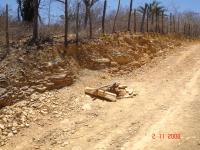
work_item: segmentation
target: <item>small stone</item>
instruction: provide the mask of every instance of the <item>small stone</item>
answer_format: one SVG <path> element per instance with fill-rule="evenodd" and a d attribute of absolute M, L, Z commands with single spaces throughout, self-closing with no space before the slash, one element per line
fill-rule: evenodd
<path fill-rule="evenodd" d="M 134 91 L 133 89 L 127 88 L 126 91 L 130 94 L 128 95 L 132 95 Z"/>
<path fill-rule="evenodd" d="M 52 140 L 51 145 L 53 145 L 57 144 L 57 141 L 53 141 Z"/>
<path fill-rule="evenodd" d="M 58 114 L 59 112 L 58 111 L 54 111 L 53 114 Z"/>
<path fill-rule="evenodd" d="M 40 149 L 40 147 L 38 146 L 34 146 L 35 149 Z"/>
<path fill-rule="evenodd" d="M 0 124 L 0 127 L 3 131 L 5 128 L 6 127 L 2 124 Z"/>
<path fill-rule="evenodd" d="M 9 122 L 8 121 L 5 117 L 2 119 L 4 122 L 5 123 Z"/>
<path fill-rule="evenodd" d="M 115 67 L 119 65 L 118 64 L 117 62 L 111 62 L 111 67 Z"/>
<path fill-rule="evenodd" d="M 62 145 L 60 146 L 64 147 L 70 143 L 66 141 L 67 142 L 62 143 Z"/>
<path fill-rule="evenodd" d="M 10 137 L 14 136 L 14 135 L 11 131 L 8 135 L 8 137 Z"/>
<path fill-rule="evenodd" d="M 1 146 L 4 146 L 5 144 L 5 142 L 3 140 L 1 143 Z"/>
<path fill-rule="evenodd" d="M 9 134 L 5 131 L 1 133 L 3 134 L 1 135 L 7 135 Z"/>
<path fill-rule="evenodd" d="M 9 123 L 7 127 L 10 128 L 13 126 Z"/>
<path fill-rule="evenodd" d="M 90 104 L 86 104 L 82 106 L 82 110 L 87 111 L 91 110 L 91 105 Z"/>
<path fill-rule="evenodd" d="M 28 127 L 31 125 L 27 123 L 26 122 L 25 126 Z"/>
<path fill-rule="evenodd" d="M 23 127 L 26 125 L 22 124 L 19 126 L 23 128 Z"/>
<path fill-rule="evenodd" d="M 41 101 L 43 101 L 47 98 L 43 96 L 38 99 Z"/>
<path fill-rule="evenodd" d="M 39 112 L 44 115 L 49 113 L 46 111 L 48 110 L 44 109 Z"/>
<path fill-rule="evenodd" d="M 1 141 L 6 141 L 7 137 L 6 139 L 6 136 L 1 136 Z"/>
<path fill-rule="evenodd" d="M 17 134 L 17 130 L 15 130 L 11 132 L 15 133 L 13 134 Z"/>
<path fill-rule="evenodd" d="M 18 123 L 17 122 L 13 122 L 13 125 L 11 126 L 16 127 L 18 126 Z"/>

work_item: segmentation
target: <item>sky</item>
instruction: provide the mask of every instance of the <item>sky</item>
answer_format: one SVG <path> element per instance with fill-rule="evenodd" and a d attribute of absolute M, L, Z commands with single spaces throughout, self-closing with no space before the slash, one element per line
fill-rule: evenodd
<path fill-rule="evenodd" d="M 159 1 L 167 8 L 169 12 L 174 12 L 174 10 L 181 11 L 179 12 L 188 11 L 192 11 L 200 13 L 200 0 L 157 0 Z M 10 11 L 12 15 L 16 15 L 17 7 L 16 0 L 0 0 L 0 8 L 5 7 L 6 1 L 8 2 L 9 8 Z M 55 17 L 64 13 L 63 10 L 64 10 L 63 6 L 62 6 L 54 2 L 52 5 L 52 16 L 54 15 Z M 118 0 L 108 0 L 108 6 L 109 10 L 115 10 L 117 7 Z M 144 5 L 144 3 L 153 1 L 151 0 L 134 0 L 133 7 L 136 8 L 141 5 Z M 121 8 L 127 8 L 130 0 L 120 0 L 122 1 L 121 4 L 122 4 Z M 41 15 L 44 16 L 46 16 L 48 11 L 47 8 L 44 8 Z M 105 0 L 99 0 L 103 2 Z M 70 0 L 73 1 L 75 0 Z M 49 0 L 45 0 L 47 1 Z"/>

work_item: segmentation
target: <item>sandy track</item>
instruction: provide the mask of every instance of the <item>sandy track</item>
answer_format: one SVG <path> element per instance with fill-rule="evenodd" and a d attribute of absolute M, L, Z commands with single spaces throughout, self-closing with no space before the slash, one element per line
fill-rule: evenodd
<path fill-rule="evenodd" d="M 22 133 L 12 138 L 7 145 L 1 148 L 8 150 L 19 149 L 17 150 L 45 149 L 84 150 L 96 149 L 101 150 L 168 150 L 196 150 L 200 149 L 200 66 L 200 44 L 195 44 L 185 48 L 181 48 L 174 53 L 169 55 L 165 59 L 161 58 L 157 58 L 156 63 L 151 65 L 145 66 L 134 73 L 122 78 L 109 78 L 105 80 L 99 80 L 97 76 L 102 73 L 91 74 L 90 72 L 79 81 L 72 89 L 81 89 L 82 95 L 84 86 L 93 84 L 98 85 L 94 82 L 106 83 L 118 80 L 132 87 L 138 91 L 138 96 L 132 99 L 124 99 L 114 103 L 103 102 L 99 100 L 93 101 L 87 97 L 79 95 L 83 106 L 91 106 L 86 109 L 75 112 L 59 120 L 53 119 L 50 120 L 46 119 L 42 120 L 44 126 L 39 126 L 33 123 L 30 128 L 22 131 Z M 177 133 L 181 135 L 181 139 L 168 139 L 168 134 L 173 134 Z M 60 92 L 64 99 L 66 95 L 71 94 L 63 88 Z M 160 139 L 159 134 L 165 134 L 164 139 Z M 52 143 L 55 138 L 62 142 Z M 151 137 L 155 133 L 155 140 Z M 67 106 L 62 105 L 63 108 Z"/>

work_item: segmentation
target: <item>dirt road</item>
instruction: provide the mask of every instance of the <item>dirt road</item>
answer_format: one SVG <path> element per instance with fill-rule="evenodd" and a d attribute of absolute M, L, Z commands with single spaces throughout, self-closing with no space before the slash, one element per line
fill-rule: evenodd
<path fill-rule="evenodd" d="M 110 77 L 106 72 L 95 72 L 86 70 L 82 72 L 82 76 L 74 86 L 60 90 L 58 95 L 62 102 L 59 106 L 59 111 L 63 112 L 60 118 L 51 117 L 52 113 L 48 114 L 36 122 L 30 124 L 29 128 L 24 130 L 19 134 L 13 137 L 6 146 L 2 147 L 3 150 L 30 150 L 34 149 L 49 150 L 95 150 L 176 150 L 200 150 L 200 44 L 194 44 L 183 48 L 180 48 L 175 52 L 161 58 L 157 58 L 151 63 L 126 76 L 120 77 Z M 138 96 L 132 99 L 123 99 L 115 103 L 111 103 L 99 100 L 94 101 L 90 98 L 84 95 L 83 91 L 85 86 L 96 86 L 116 81 L 116 80 L 124 83 L 132 87 L 138 92 Z M 68 96 L 70 95 L 74 96 L 79 109 L 71 108 L 71 112 L 68 111 L 68 105 L 64 105 L 69 101 Z M 180 134 L 180 139 L 170 139 L 169 134 Z"/>

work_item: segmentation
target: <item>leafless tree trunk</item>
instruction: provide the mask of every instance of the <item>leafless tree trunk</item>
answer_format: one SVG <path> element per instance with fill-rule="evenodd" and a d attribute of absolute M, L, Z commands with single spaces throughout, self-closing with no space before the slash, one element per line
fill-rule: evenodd
<path fill-rule="evenodd" d="M 9 37 L 8 24 L 8 4 L 6 4 L 6 15 L 5 20 L 6 18 L 5 23 L 6 38 L 6 41 L 7 53 L 9 53 Z"/>
<path fill-rule="evenodd" d="M 191 25 L 189 23 L 188 28 L 188 34 L 190 37 L 191 33 Z"/>
<path fill-rule="evenodd" d="M 130 0 L 130 8 L 129 12 L 128 25 L 128 31 L 131 31 L 131 27 L 130 29 L 131 24 L 131 20 L 132 10 L 133 4 L 133 0 Z"/>
<path fill-rule="evenodd" d="M 160 27 L 160 14 L 158 12 L 158 18 L 157 22 L 158 28 L 157 26 L 158 29 L 159 34 L 161 32 Z"/>
<path fill-rule="evenodd" d="M 80 2 L 77 3 L 77 7 L 76 20 L 76 42 L 78 46 L 79 40 L 79 14 L 80 6 Z"/>
<path fill-rule="evenodd" d="M 86 29 L 88 21 L 90 10 L 90 6 L 86 5 L 85 6 L 85 12 L 86 10 L 85 14 L 84 25 L 85 30 Z"/>
<path fill-rule="evenodd" d="M 64 41 L 64 45 L 67 46 L 68 44 L 68 0 L 65 0 L 65 32 Z"/>
<path fill-rule="evenodd" d="M 136 9 L 134 9 L 134 30 L 135 34 L 137 30 L 137 18 Z"/>
<path fill-rule="evenodd" d="M 121 0 L 118 0 L 118 6 L 116 14 L 114 19 L 113 32 L 114 33 L 116 29 L 116 22 L 119 11 L 120 7 Z"/>
<path fill-rule="evenodd" d="M 51 18 L 51 4 L 52 0 L 49 0 L 48 13 L 48 26 L 50 26 Z"/>
<path fill-rule="evenodd" d="M 178 17 L 178 21 L 177 30 L 178 34 L 180 31 L 180 17 Z"/>
<path fill-rule="evenodd" d="M 154 13 L 152 13 L 151 16 L 151 31 L 154 31 Z"/>
<path fill-rule="evenodd" d="M 162 11 L 162 34 L 164 34 L 164 11 Z"/>
<path fill-rule="evenodd" d="M 105 20 L 106 12 L 107 4 L 107 0 L 104 0 L 104 6 L 102 20 L 102 34 L 105 34 Z"/>
<path fill-rule="evenodd" d="M 39 4 L 38 0 L 34 0 L 34 12 L 33 27 L 33 38 L 32 36 L 33 41 L 36 41 L 38 38 L 38 12 Z"/>
<path fill-rule="evenodd" d="M 89 38 L 92 39 L 93 34 L 92 30 L 93 32 L 92 28 L 93 30 L 92 21 L 92 17 L 91 10 L 90 8 L 88 16 L 89 18 L 89 31 L 90 33 Z"/>
<path fill-rule="evenodd" d="M 17 11 L 17 17 L 18 21 L 21 21 L 20 16 L 20 8 L 18 6 Z"/>
<path fill-rule="evenodd" d="M 166 17 L 166 32 L 168 35 L 169 31 L 169 17 Z"/>
<path fill-rule="evenodd" d="M 172 14 L 170 12 L 170 33 L 172 33 Z"/>
<path fill-rule="evenodd" d="M 176 33 L 176 25 L 175 16 L 173 16 L 173 32 Z"/>
<path fill-rule="evenodd" d="M 21 17 L 19 16 L 22 16 L 22 1 L 21 0 L 17 0 L 18 8 L 17 9 L 17 13 L 18 21 L 21 21 Z"/>
<path fill-rule="evenodd" d="M 184 35 L 186 35 L 186 23 L 184 23 Z"/>
<path fill-rule="evenodd" d="M 141 26 L 140 31 L 140 32 L 144 32 L 144 23 L 147 10 L 148 6 L 149 5 L 145 4 L 145 8 L 143 13 Z"/>
<path fill-rule="evenodd" d="M 147 27 L 147 32 L 149 32 L 149 8 L 147 8 L 147 21 L 146 19 L 147 23 L 146 21 L 147 26 L 146 29 Z"/>

